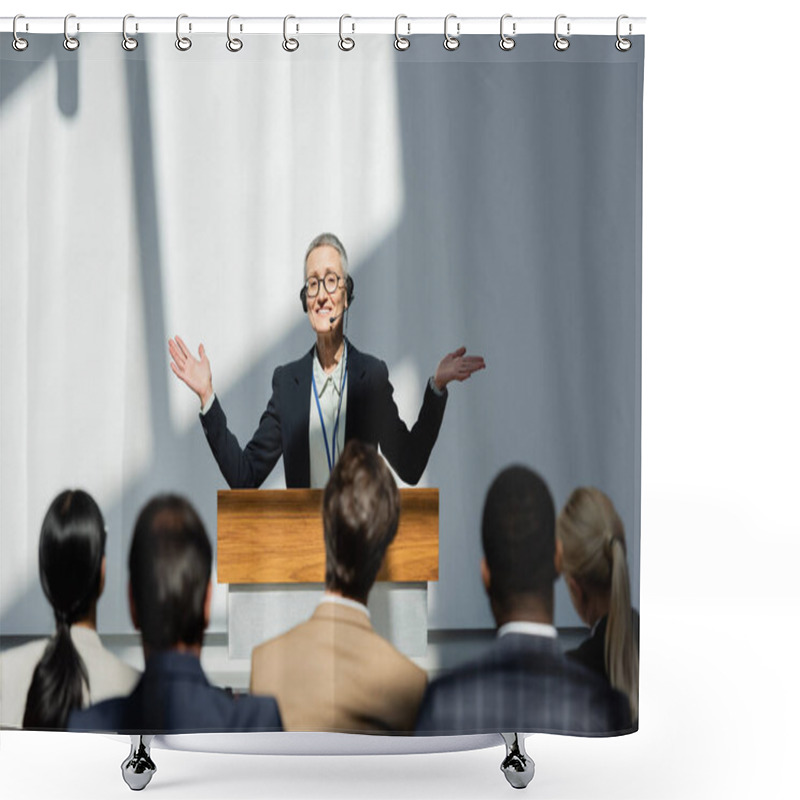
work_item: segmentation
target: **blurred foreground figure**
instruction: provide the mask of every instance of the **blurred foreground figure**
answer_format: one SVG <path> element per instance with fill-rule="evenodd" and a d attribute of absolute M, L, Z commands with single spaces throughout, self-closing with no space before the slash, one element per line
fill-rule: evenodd
<path fill-rule="evenodd" d="M 201 520 L 189 502 L 179 496 L 165 495 L 151 500 L 142 510 L 136 522 L 129 557 L 129 595 L 131 616 L 134 626 L 141 631 L 146 671 L 130 696 L 110 700 L 70 715 L 69 726 L 71 730 L 100 730 L 130 733 L 157 733 L 282 730 L 280 716 L 274 698 L 237 697 L 210 685 L 200 665 L 201 646 L 210 615 L 212 550 Z"/>
<path fill-rule="evenodd" d="M 483 559 L 480 570 L 498 629 L 496 642 L 484 656 L 437 679 L 428 687 L 420 712 L 416 732 L 427 734 L 462 734 L 518 731 L 592 735 L 628 732 L 632 727 L 626 698 L 612 689 L 604 679 L 561 654 L 553 621 L 553 587 L 557 574 L 555 566 L 555 512 L 551 493 L 541 477 L 525 467 L 512 466 L 500 473 L 492 484 L 485 500 L 482 524 Z"/>

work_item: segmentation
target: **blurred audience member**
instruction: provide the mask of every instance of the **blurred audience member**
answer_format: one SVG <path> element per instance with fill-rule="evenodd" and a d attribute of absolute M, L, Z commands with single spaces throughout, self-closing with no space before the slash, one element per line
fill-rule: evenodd
<path fill-rule="evenodd" d="M 65 729 L 70 711 L 130 691 L 137 681 L 139 673 L 106 650 L 96 632 L 97 604 L 104 587 L 106 529 L 100 509 L 90 495 L 80 490 L 66 490 L 52 501 L 43 521 L 39 543 L 39 569 L 41 585 L 55 615 L 56 631 L 50 640 L 38 640 L 7 651 L 0 655 L 0 721 L 3 726 L 45 729 Z"/>
<path fill-rule="evenodd" d="M 210 685 L 200 665 L 201 648 L 210 613 L 212 549 L 202 521 L 187 500 L 174 495 L 163 495 L 153 499 L 142 509 L 135 525 L 129 556 L 129 597 L 131 618 L 135 627 L 141 631 L 146 671 L 130 696 L 107 701 L 70 715 L 69 727 L 74 730 L 103 730 L 133 733 L 281 730 L 280 714 L 273 698 L 237 697 Z"/>
<path fill-rule="evenodd" d="M 502 470 L 490 487 L 484 505 L 482 525 L 483 559 L 480 570 L 499 632 L 495 643 L 484 656 L 433 681 L 424 696 L 417 725 L 418 734 L 465 734 L 489 732 L 542 732 L 592 735 L 623 732 L 631 728 L 627 702 L 608 682 L 561 654 L 553 621 L 553 585 L 557 575 L 555 567 L 555 511 L 550 491 L 540 476 L 525 467 L 515 466 Z"/>
<path fill-rule="evenodd" d="M 326 554 L 325 594 L 310 619 L 284 634 L 253 649 L 251 691 L 258 694 L 268 693 L 277 696 L 287 731 L 319 731 L 386 732 L 411 730 L 426 683 L 426 674 L 373 630 L 366 602 L 387 550 L 396 533 L 399 514 L 399 492 L 388 468 L 374 447 L 354 440 L 348 441 L 332 472 L 324 493 L 323 519 Z"/>
<path fill-rule="evenodd" d="M 612 686 L 627 696 L 634 724 L 638 719 L 638 676 L 639 670 L 638 639 L 639 615 L 632 609 L 624 527 L 610 499 L 597 488 L 578 488 L 572 493 L 557 520 L 556 562 L 567 584 L 573 604 L 579 616 L 591 629 L 591 636 L 576 649 L 566 654 L 607 678 Z"/>

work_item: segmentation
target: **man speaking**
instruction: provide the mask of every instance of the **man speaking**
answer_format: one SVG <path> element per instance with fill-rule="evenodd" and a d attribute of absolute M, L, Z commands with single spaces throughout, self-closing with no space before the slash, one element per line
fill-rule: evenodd
<path fill-rule="evenodd" d="M 443 357 L 426 388 L 418 418 L 411 431 L 400 418 L 385 362 L 357 350 L 344 336 L 344 317 L 354 297 L 354 281 L 348 273 L 345 247 L 333 233 L 322 233 L 309 244 L 305 260 L 305 280 L 299 298 L 317 339 L 315 345 L 300 359 L 275 369 L 272 380 L 272 395 L 253 437 L 243 449 L 227 426 L 226 416 L 213 388 L 210 362 L 201 343 L 197 359 L 178 335 L 169 341 L 172 371 L 197 394 L 201 402 L 201 422 L 208 441 L 223 476 L 231 488 L 258 488 L 266 479 L 282 454 L 287 488 L 323 488 L 346 441 L 355 438 L 378 447 L 401 479 L 411 485 L 418 483 L 439 433 L 446 403 L 448 382 L 465 380 L 486 365 L 482 357 L 466 355 L 463 347 Z"/>

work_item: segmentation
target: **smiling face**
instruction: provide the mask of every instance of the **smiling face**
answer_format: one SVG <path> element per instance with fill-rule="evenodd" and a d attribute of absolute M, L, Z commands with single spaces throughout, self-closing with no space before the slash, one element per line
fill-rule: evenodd
<path fill-rule="evenodd" d="M 328 333 L 341 328 L 345 309 L 347 305 L 345 282 L 340 256 L 337 250 L 329 245 L 322 245 L 310 251 L 306 263 L 306 280 L 315 279 L 319 282 L 319 291 L 315 297 L 311 297 L 312 291 L 307 298 L 307 312 L 312 328 L 316 334 Z M 325 287 L 325 275 L 335 275 L 338 279 L 336 287 L 331 293 Z"/>

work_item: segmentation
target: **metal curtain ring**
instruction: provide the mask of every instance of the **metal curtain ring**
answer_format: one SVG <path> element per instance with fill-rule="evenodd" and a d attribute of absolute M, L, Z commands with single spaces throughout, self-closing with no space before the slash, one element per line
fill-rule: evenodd
<path fill-rule="evenodd" d="M 71 51 L 77 50 L 80 45 L 79 40 L 75 37 L 69 35 L 68 28 L 68 23 L 70 19 L 76 18 L 76 14 L 66 14 L 64 21 L 64 39 L 63 46 L 66 50 Z M 78 26 L 76 30 L 80 30 Z"/>
<path fill-rule="evenodd" d="M 122 28 L 122 40 L 121 45 L 123 49 L 130 52 L 136 49 L 139 43 L 137 39 L 127 35 L 127 21 L 134 18 L 133 14 L 128 14 L 123 17 Z"/>
<path fill-rule="evenodd" d="M 299 47 L 299 41 L 295 38 L 289 38 L 287 34 L 288 21 L 296 18 L 292 15 L 288 15 L 284 18 L 283 29 L 283 39 L 282 46 L 285 51 L 290 52 L 296 51 Z"/>
<path fill-rule="evenodd" d="M 504 31 L 504 24 L 506 19 L 512 19 L 512 14 L 505 14 L 501 16 L 500 23 L 500 38 L 499 45 L 502 50 L 509 51 L 515 47 L 516 43 L 515 39 L 511 36 L 508 36 Z M 512 22 L 512 32 L 516 34 L 516 24 Z"/>
<path fill-rule="evenodd" d="M 239 19 L 238 15 L 232 15 L 228 17 L 227 24 L 227 37 L 226 48 L 231 52 L 238 52 L 243 48 L 243 43 L 241 39 L 231 37 L 231 24 L 234 19 Z"/>
<path fill-rule="evenodd" d="M 457 22 L 456 30 L 457 30 L 456 36 L 451 36 L 448 31 L 448 20 L 457 18 L 455 14 L 449 14 L 445 17 L 444 24 L 444 37 L 443 46 L 449 51 L 454 51 L 460 46 L 460 42 L 458 38 L 458 35 L 460 31 L 460 23 Z"/>
<path fill-rule="evenodd" d="M 568 49 L 570 45 L 570 43 L 568 39 L 561 36 L 558 30 L 559 21 L 568 17 L 564 14 L 560 14 L 555 17 L 554 26 L 554 34 L 555 38 L 554 43 L 554 48 L 559 51 L 562 52 Z M 567 36 L 570 32 L 570 23 L 567 23 Z"/>
<path fill-rule="evenodd" d="M 339 40 L 338 45 L 341 50 L 346 52 L 352 50 L 355 45 L 354 39 L 350 37 L 344 37 L 343 32 L 343 24 L 345 19 L 353 19 L 349 14 L 343 14 L 339 20 Z M 352 23 L 352 32 L 355 33 L 355 23 Z"/>
<path fill-rule="evenodd" d="M 406 15 L 402 14 L 395 17 L 395 39 L 394 46 L 396 50 L 401 51 L 407 50 L 410 46 L 410 40 L 411 39 L 399 36 L 399 21 L 402 19 L 407 19 Z M 407 35 L 410 35 L 410 23 L 406 23 L 408 28 Z"/>
<path fill-rule="evenodd" d="M 180 23 L 182 19 L 188 18 L 188 14 L 179 14 L 176 19 L 176 38 L 175 45 L 177 49 L 184 52 L 190 49 L 192 45 L 192 40 L 188 37 L 180 35 Z M 191 32 L 191 23 L 188 28 Z"/>
<path fill-rule="evenodd" d="M 12 29 L 13 36 L 12 45 L 15 51 L 20 52 L 26 50 L 29 44 L 28 40 L 19 36 L 17 30 L 17 23 L 19 19 L 25 19 L 25 15 L 18 14 L 13 18 Z"/>
<path fill-rule="evenodd" d="M 615 44 L 616 49 L 621 52 L 626 52 L 631 49 L 632 45 L 631 40 L 621 36 L 620 29 L 620 24 L 623 19 L 628 19 L 628 15 L 621 15 L 617 18 L 616 25 L 616 36 L 617 40 Z M 629 23 L 629 35 L 632 29 L 632 27 Z"/>

